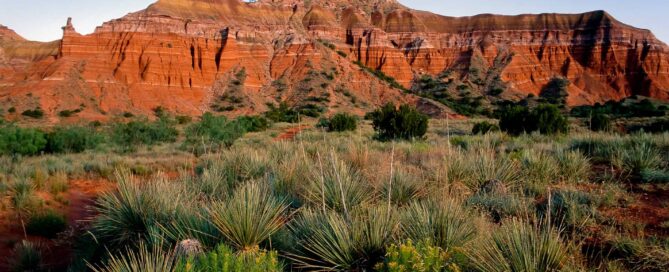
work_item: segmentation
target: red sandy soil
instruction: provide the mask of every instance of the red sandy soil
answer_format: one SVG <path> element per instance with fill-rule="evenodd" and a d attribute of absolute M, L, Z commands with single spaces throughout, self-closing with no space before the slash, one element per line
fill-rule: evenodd
<path fill-rule="evenodd" d="M 662 237 L 669 235 L 669 229 L 665 227 L 659 226 L 664 222 L 669 221 L 669 190 L 660 187 L 656 185 L 648 185 L 651 189 L 643 190 L 636 185 L 632 190 L 631 196 L 633 197 L 633 202 L 624 207 L 604 210 L 602 212 L 606 218 L 613 218 L 616 222 L 621 223 L 625 222 L 638 224 L 644 228 L 642 234 L 646 236 L 656 235 Z"/>
<path fill-rule="evenodd" d="M 94 203 L 96 197 L 115 188 L 115 184 L 103 179 L 92 180 L 82 179 L 70 181 L 68 191 L 62 194 L 67 201 L 65 205 L 54 200 L 51 194 L 44 192 L 38 192 L 35 194 L 46 203 L 44 209 L 53 209 L 57 211 L 64 211 L 68 221 L 68 227 L 71 228 L 76 226 L 89 218 L 93 215 L 90 205 Z M 24 239 L 23 230 L 17 216 L 9 209 L 0 213 L 0 271 L 8 271 L 8 262 L 12 257 L 14 245 Z M 71 246 L 58 242 L 56 238 L 52 240 L 34 236 L 28 236 L 26 239 L 38 245 L 42 248 L 45 265 L 53 269 L 65 268 L 70 261 L 71 253 Z"/>
<path fill-rule="evenodd" d="M 279 135 L 274 139 L 277 141 L 291 140 L 293 139 L 302 131 L 311 127 L 308 125 L 300 125 L 300 126 L 288 128 L 286 129 Z"/>

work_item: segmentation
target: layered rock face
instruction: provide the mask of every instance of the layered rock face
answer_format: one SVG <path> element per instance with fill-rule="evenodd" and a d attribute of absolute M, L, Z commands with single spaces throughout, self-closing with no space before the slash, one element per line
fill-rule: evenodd
<path fill-rule="evenodd" d="M 234 0 L 160 0 L 146 9 L 103 24 L 91 35 L 80 35 L 69 21 L 63 29 L 63 39 L 56 45 L 34 43 L 42 47 L 21 53 L 6 43 L 0 43 L 0 65 L 11 67 L 12 73 L 0 69 L 0 102 L 20 108 L 41 107 L 54 122 L 59 121 L 56 112 L 80 108 L 80 117 L 88 119 L 108 119 L 125 112 L 149 115 L 154 108 L 160 106 L 179 114 L 197 115 L 209 111 L 219 111 L 232 115 L 258 113 L 266 110 L 267 104 L 284 101 L 293 105 L 327 109 L 331 112 L 347 111 L 361 114 L 386 102 L 411 103 L 436 116 L 448 114 L 450 110 L 433 102 L 401 91 L 361 67 L 382 71 L 407 88 L 422 74 L 437 75 L 446 71 L 495 70 L 508 85 L 510 97 L 523 97 L 530 93 L 537 94 L 552 77 L 561 76 L 571 79 L 569 105 L 596 103 L 638 94 L 669 100 L 669 49 L 649 32 L 622 24 L 603 11 L 570 16 L 554 14 L 509 16 L 484 15 L 462 18 L 452 18 L 409 9 L 392 0 L 343 0 L 333 1 L 261 0 L 250 4 Z"/>

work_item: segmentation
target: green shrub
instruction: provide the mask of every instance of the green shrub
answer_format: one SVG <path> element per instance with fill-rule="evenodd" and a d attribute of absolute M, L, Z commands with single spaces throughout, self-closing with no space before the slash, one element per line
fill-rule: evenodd
<path fill-rule="evenodd" d="M 611 119 L 608 115 L 598 112 L 593 114 L 592 115 L 589 120 L 589 128 L 594 131 L 610 131 L 612 128 Z"/>
<path fill-rule="evenodd" d="M 44 114 L 43 110 L 39 107 L 32 110 L 26 110 L 21 114 L 24 116 L 36 119 L 40 119 L 43 118 Z"/>
<path fill-rule="evenodd" d="M 428 126 L 428 117 L 409 105 L 401 105 L 398 110 L 393 103 L 389 103 L 373 112 L 370 117 L 372 118 L 374 128 L 377 133 L 377 138 L 381 140 L 385 140 L 400 139 L 409 140 L 421 138 L 426 134 Z"/>
<path fill-rule="evenodd" d="M 48 134 L 47 152 L 56 153 L 79 153 L 91 149 L 97 148 L 101 143 L 103 139 L 101 135 L 93 129 L 86 127 L 68 127 L 66 128 L 58 128 Z"/>
<path fill-rule="evenodd" d="M 513 106 L 507 106 L 499 110 L 498 114 L 500 119 L 499 126 L 501 130 L 513 135 L 518 135 L 535 130 L 533 122 L 531 121 L 529 108 L 522 106 L 515 105 Z"/>
<path fill-rule="evenodd" d="M 499 131 L 499 126 L 494 124 L 492 124 L 486 121 L 476 123 L 473 128 L 472 131 L 473 134 L 486 134 L 490 132 L 494 132 Z"/>
<path fill-rule="evenodd" d="M 0 154 L 11 155 L 35 155 L 45 150 L 47 143 L 46 135 L 41 130 L 30 128 L 22 128 L 12 125 L 0 127 Z"/>
<path fill-rule="evenodd" d="M 513 135 L 519 135 L 523 133 L 529 133 L 537 131 L 543 134 L 554 135 L 552 134 L 566 133 L 568 129 L 569 124 L 567 119 L 555 105 L 542 104 L 531 110 L 526 107 L 517 105 L 513 106 L 506 106 L 499 111 L 500 122 L 499 125 L 501 130 Z"/>
<path fill-rule="evenodd" d="M 166 119 L 161 119 L 153 122 L 143 121 L 133 121 L 126 123 L 118 123 L 113 126 L 112 133 L 112 141 L 116 143 L 122 150 L 131 150 L 142 144 L 147 145 L 153 145 L 165 142 L 175 142 L 178 135 L 178 132 L 173 123 Z"/>
<path fill-rule="evenodd" d="M 230 147 L 234 142 L 245 134 L 248 129 L 254 130 L 266 126 L 259 121 L 254 119 L 248 119 L 244 118 L 239 121 L 230 121 L 224 116 L 215 116 L 210 113 L 205 113 L 202 117 L 200 121 L 192 124 L 186 128 L 186 140 L 184 146 L 192 149 L 197 153 L 217 150 L 223 147 Z"/>
<path fill-rule="evenodd" d="M 279 272 L 283 271 L 283 267 L 279 261 L 277 252 L 273 251 L 267 251 L 256 249 L 236 253 L 228 247 L 224 245 L 219 245 L 214 251 L 208 252 L 203 255 L 190 258 L 180 261 L 176 268 L 176 271 L 185 272 L 238 272 L 242 271 L 255 272 Z"/>
<path fill-rule="evenodd" d="M 269 110 L 263 115 L 267 118 L 274 122 L 280 122 L 295 123 L 299 122 L 298 117 L 298 112 L 290 107 L 285 102 L 281 102 L 277 108 L 274 104 L 268 104 Z"/>
<path fill-rule="evenodd" d="M 26 232 L 31 235 L 35 235 L 44 237 L 49 238 L 55 238 L 58 233 L 62 232 L 66 229 L 67 225 L 66 220 L 64 216 L 55 212 L 55 211 L 50 210 L 43 213 L 38 213 L 31 215 L 26 225 Z"/>
<path fill-rule="evenodd" d="M 263 131 L 271 127 L 271 121 L 268 119 L 261 116 L 241 116 L 233 121 L 239 123 L 243 130 L 247 132 L 258 132 Z"/>
<path fill-rule="evenodd" d="M 327 129 L 328 131 L 332 132 L 355 131 L 357 128 L 357 124 L 358 120 L 357 117 L 344 113 L 339 113 L 328 119 L 326 118 L 321 119 L 317 127 L 322 127 Z"/>
<path fill-rule="evenodd" d="M 444 272 L 451 271 L 456 272 L 461 271 L 457 265 L 451 262 L 451 255 L 438 247 L 432 246 L 425 242 L 419 242 L 415 244 L 410 240 L 406 242 L 392 245 L 388 248 L 384 261 L 375 267 L 376 271 L 385 272 Z"/>

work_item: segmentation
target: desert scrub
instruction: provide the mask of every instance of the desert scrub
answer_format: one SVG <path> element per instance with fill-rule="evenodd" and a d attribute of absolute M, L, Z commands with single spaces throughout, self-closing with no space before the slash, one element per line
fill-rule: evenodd
<path fill-rule="evenodd" d="M 241 252 L 235 252 L 225 245 L 219 245 L 215 250 L 206 253 L 200 256 L 191 257 L 181 261 L 177 264 L 175 271 L 184 272 L 251 272 L 279 272 L 283 271 L 282 265 L 278 259 L 278 253 L 275 251 L 266 251 L 258 249 L 253 249 Z"/>
<path fill-rule="evenodd" d="M 569 260 L 568 247 L 562 242 L 561 233 L 551 228 L 544 228 L 516 220 L 503 223 L 502 227 L 495 231 L 488 237 L 482 238 L 471 245 L 465 253 L 471 262 L 469 264 L 474 271 L 483 271 L 488 272 L 501 271 L 560 271 L 565 268 Z"/>
<path fill-rule="evenodd" d="M 385 256 L 385 260 L 375 266 L 375 270 L 383 272 L 456 272 L 461 270 L 451 259 L 451 254 L 438 247 L 432 246 L 427 242 L 419 242 L 414 244 L 411 239 L 403 243 L 393 244 L 387 248 L 387 252 Z"/>

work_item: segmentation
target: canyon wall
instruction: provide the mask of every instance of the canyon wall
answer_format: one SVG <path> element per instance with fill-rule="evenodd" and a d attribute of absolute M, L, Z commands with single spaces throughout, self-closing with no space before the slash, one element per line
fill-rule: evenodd
<path fill-rule="evenodd" d="M 81 118 L 101 120 L 112 119 L 126 112 L 148 115 L 159 106 L 178 114 L 199 115 L 210 110 L 232 115 L 259 113 L 266 110 L 268 104 L 286 102 L 294 106 L 318 108 L 330 113 L 344 111 L 361 114 L 387 102 L 411 103 L 436 117 L 454 113 L 438 103 L 410 94 L 389 83 L 390 77 L 405 88 L 410 88 L 413 81 L 423 75 L 453 74 L 466 78 L 473 71 L 492 74 L 507 86 L 504 96 L 510 99 L 519 99 L 531 94 L 537 95 L 552 78 L 564 77 L 570 80 L 568 103 L 572 105 L 592 104 L 637 94 L 669 101 L 669 49 L 648 31 L 625 25 L 603 11 L 572 15 L 550 14 L 509 16 L 485 15 L 457 18 L 408 9 L 393 0 L 343 0 L 331 1 L 261 0 L 254 3 L 244 3 L 237 0 L 160 0 L 145 9 L 105 23 L 89 35 L 80 35 L 69 20 L 63 29 L 63 39 L 53 43 L 28 42 L 4 29 L 0 33 L 0 100 L 4 106 L 21 110 L 41 107 L 51 122 L 65 121 L 57 115 L 59 111 L 79 109 Z"/>

